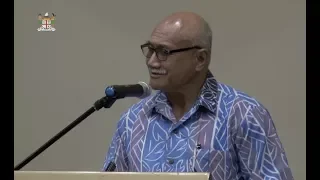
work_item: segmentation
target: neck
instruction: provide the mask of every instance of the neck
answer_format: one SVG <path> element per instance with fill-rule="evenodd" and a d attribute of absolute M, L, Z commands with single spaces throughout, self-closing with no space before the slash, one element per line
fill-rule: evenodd
<path fill-rule="evenodd" d="M 201 75 L 197 78 L 194 78 L 192 82 L 184 86 L 177 91 L 173 92 L 167 92 L 167 97 L 172 107 L 172 108 L 177 120 L 178 120 L 189 110 L 196 100 L 200 93 L 202 87 L 205 81 L 206 73 L 205 75 Z"/>

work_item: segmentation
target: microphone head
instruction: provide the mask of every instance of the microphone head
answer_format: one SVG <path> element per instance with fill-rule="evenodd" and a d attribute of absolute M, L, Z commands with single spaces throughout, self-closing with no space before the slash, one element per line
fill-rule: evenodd
<path fill-rule="evenodd" d="M 142 99 L 152 94 L 152 89 L 149 85 L 144 82 L 141 81 L 136 84 L 128 85 L 119 85 L 109 86 L 105 89 L 105 93 L 107 97 L 113 97 L 119 99 L 126 97 L 135 97 L 141 99 Z"/>
<path fill-rule="evenodd" d="M 151 87 L 146 83 L 141 81 L 140 81 L 137 83 L 143 87 L 143 94 L 138 98 L 142 99 L 147 97 L 151 95 L 152 91 Z"/>

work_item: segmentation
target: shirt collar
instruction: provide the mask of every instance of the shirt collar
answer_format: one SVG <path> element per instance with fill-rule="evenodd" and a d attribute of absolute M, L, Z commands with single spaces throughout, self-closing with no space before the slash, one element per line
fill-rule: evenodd
<path fill-rule="evenodd" d="M 218 88 L 218 83 L 210 71 L 209 71 L 207 75 L 206 80 L 201 90 L 200 96 L 198 100 L 198 104 L 205 107 L 206 108 L 214 113 L 215 113 L 217 104 Z"/>
<path fill-rule="evenodd" d="M 218 83 L 210 71 L 209 70 L 204 84 L 201 89 L 200 94 L 197 100 L 195 105 L 204 107 L 214 113 L 216 112 L 217 101 L 218 89 Z M 168 105 L 167 98 L 164 92 L 158 91 L 154 96 L 151 101 L 152 103 L 147 106 L 145 110 L 148 111 L 155 110 L 155 108 L 157 109 L 161 109 Z"/>

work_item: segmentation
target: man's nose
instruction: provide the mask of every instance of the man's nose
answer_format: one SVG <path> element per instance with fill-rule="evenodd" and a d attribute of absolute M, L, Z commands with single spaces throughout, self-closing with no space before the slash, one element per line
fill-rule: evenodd
<path fill-rule="evenodd" d="M 157 68 L 160 67 L 160 61 L 157 57 L 155 52 L 154 52 L 151 57 L 147 60 L 147 65 L 151 67 Z"/>

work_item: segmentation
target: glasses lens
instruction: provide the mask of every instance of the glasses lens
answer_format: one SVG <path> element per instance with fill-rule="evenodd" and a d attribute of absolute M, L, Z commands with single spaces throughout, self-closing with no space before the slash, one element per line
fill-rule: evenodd
<path fill-rule="evenodd" d="M 158 49 L 157 52 L 157 57 L 158 59 L 163 61 L 166 60 L 166 59 L 168 55 L 168 51 L 164 49 Z"/>
<path fill-rule="evenodd" d="M 142 47 L 142 51 L 145 57 L 150 58 L 154 52 L 154 50 L 147 46 L 143 46 L 145 47 Z"/>

